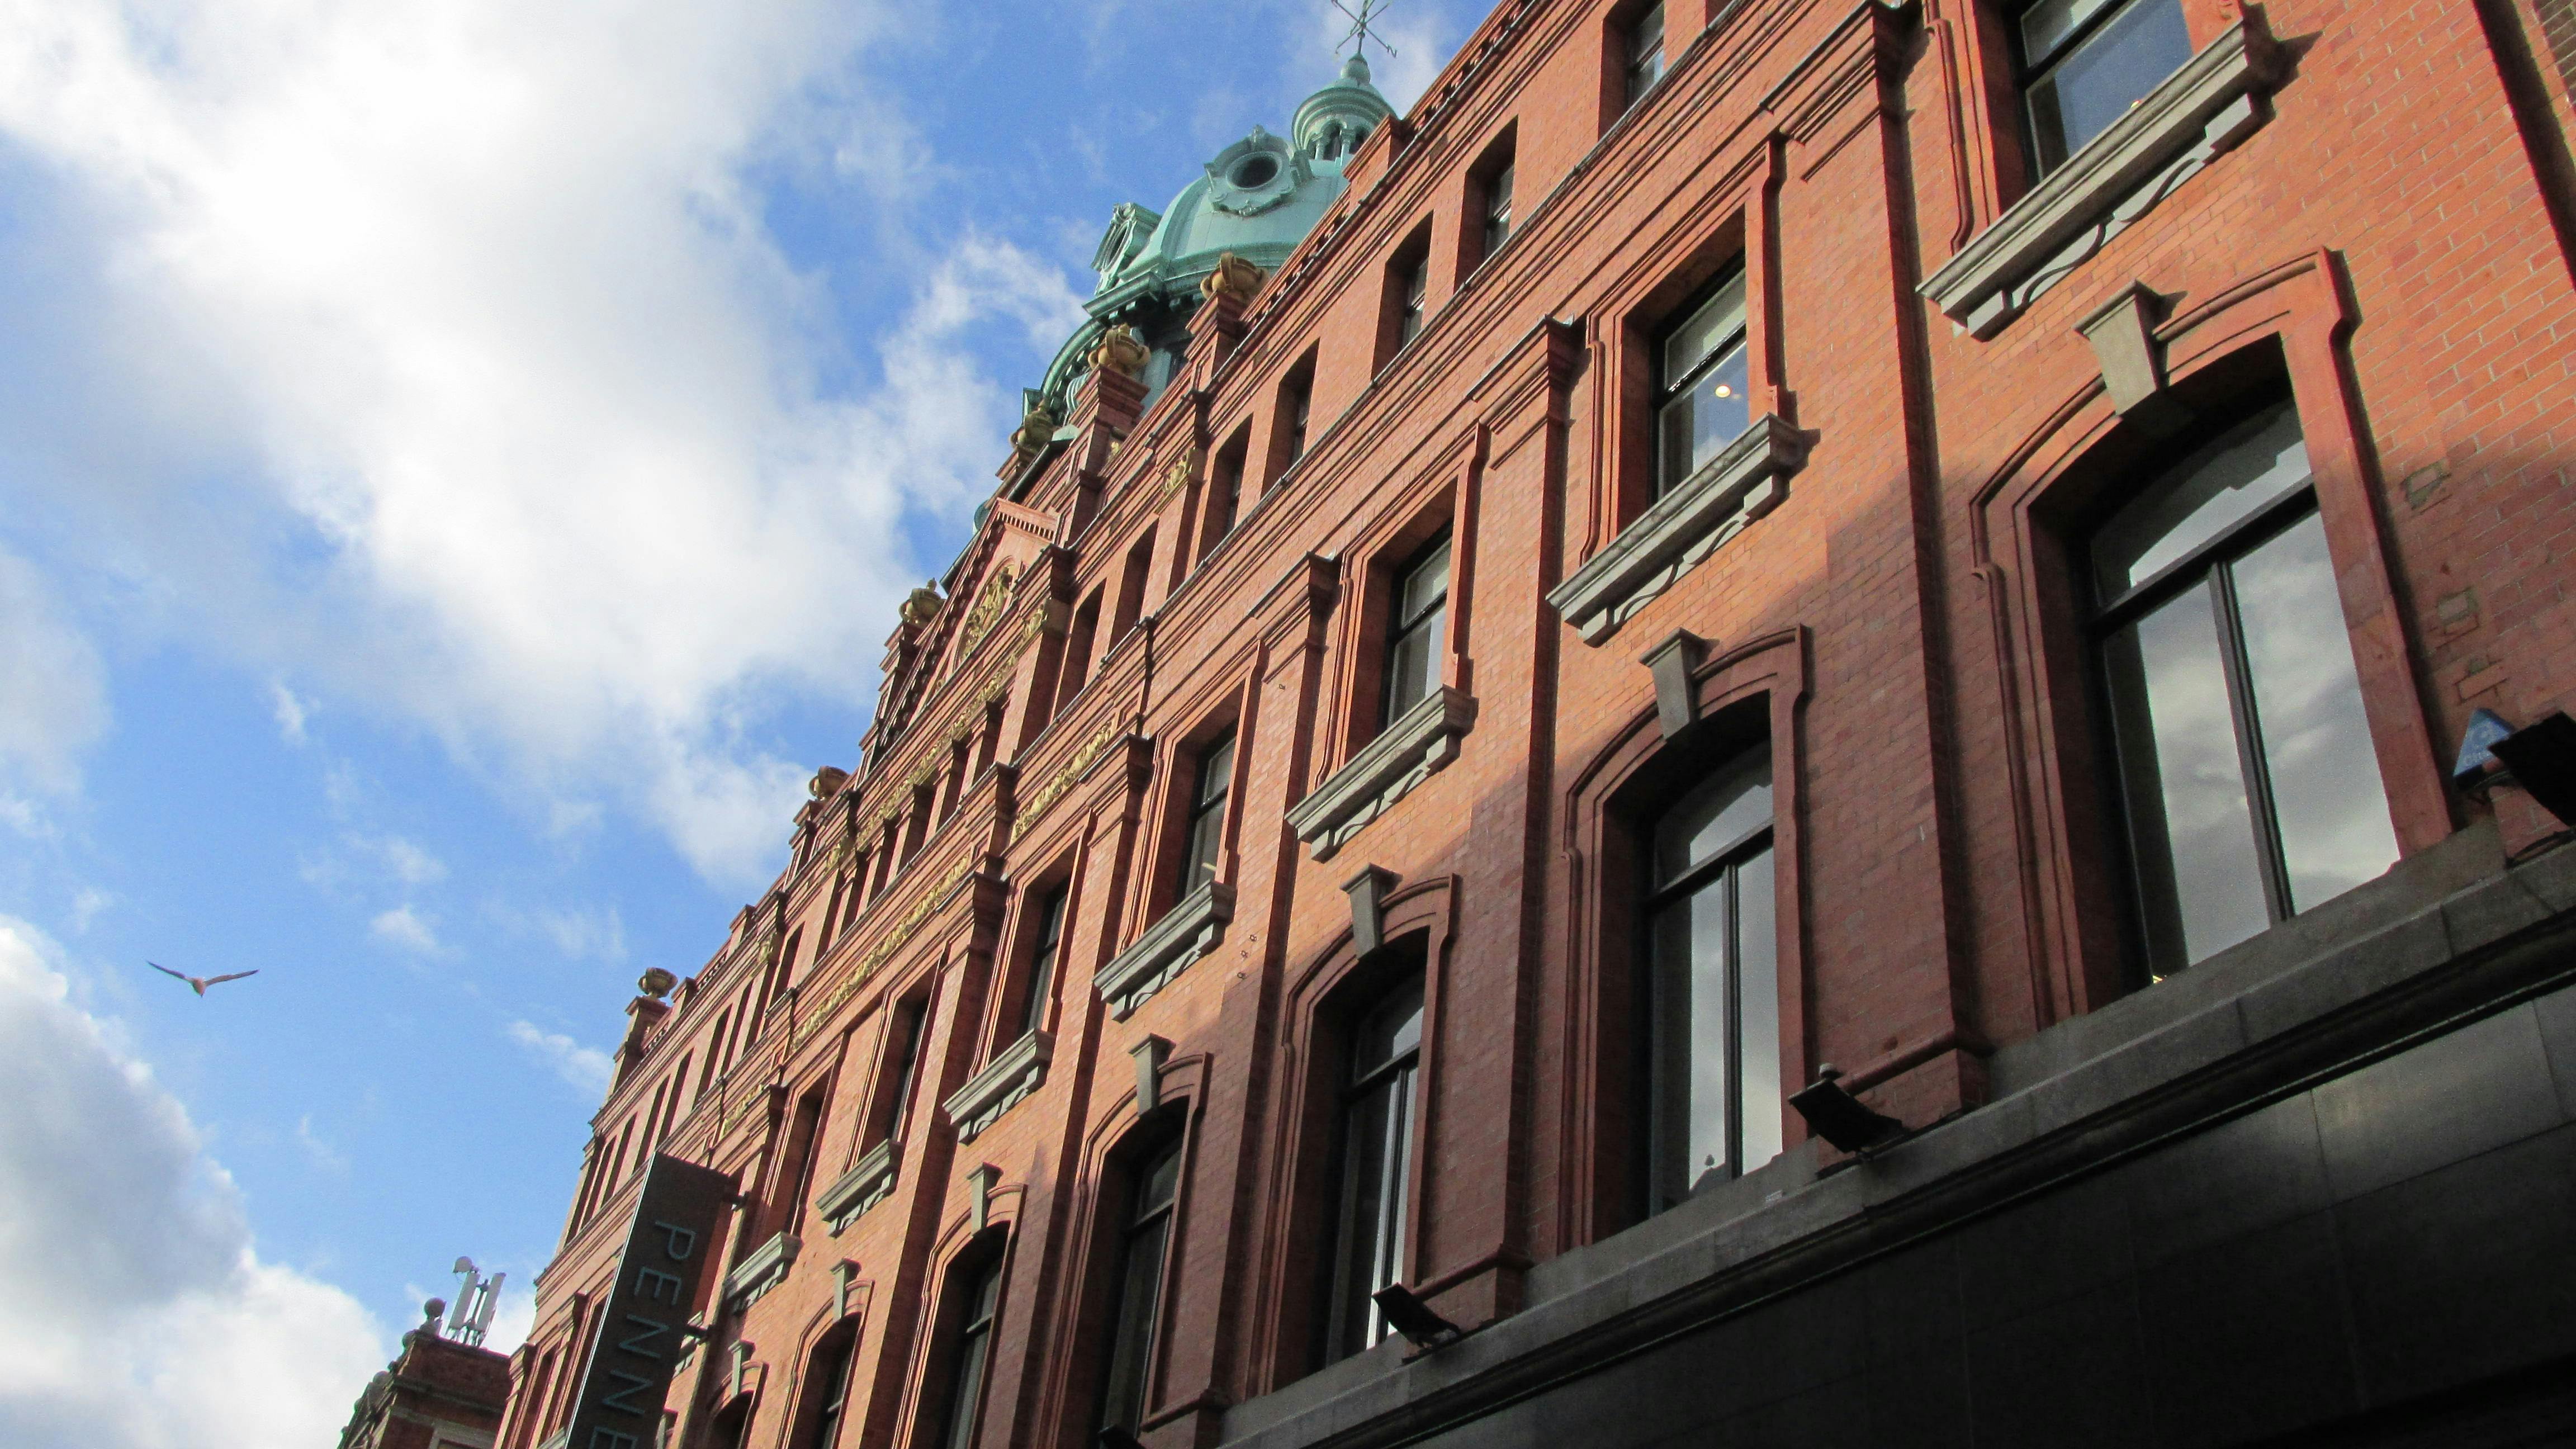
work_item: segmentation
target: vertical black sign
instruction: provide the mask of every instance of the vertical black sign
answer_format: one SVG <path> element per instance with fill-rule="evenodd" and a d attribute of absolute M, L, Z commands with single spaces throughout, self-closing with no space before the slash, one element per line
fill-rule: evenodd
<path fill-rule="evenodd" d="M 682 1331 L 704 1275 L 711 1270 L 721 1216 L 734 1200 L 732 1177 L 657 1153 L 648 1169 L 615 1279 L 603 1303 L 588 1362 L 583 1366 L 567 1439 L 568 1449 L 655 1449 L 662 1420 L 662 1408 L 684 1338 Z"/>

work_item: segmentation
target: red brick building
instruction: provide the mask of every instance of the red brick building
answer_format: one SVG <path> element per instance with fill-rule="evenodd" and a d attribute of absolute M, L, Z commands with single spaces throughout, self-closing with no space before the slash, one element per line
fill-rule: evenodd
<path fill-rule="evenodd" d="M 2576 189 L 2569 148 L 2576 8 L 2556 0 L 1504 0 L 1407 117 L 1388 117 L 1361 69 L 1219 156 L 1166 213 L 1122 207 L 1102 245 L 1094 318 L 1032 397 L 1000 490 L 952 570 L 903 609 L 863 760 L 818 774 L 779 881 L 670 1000 L 639 998 L 516 1380 L 501 1446 L 807 1446 L 2559 1443 L 2576 1403 L 2576 851 L 2553 850 L 2546 732 L 2516 737 L 2528 789 L 2452 777 L 2479 708 L 2527 726 L 2576 701 Z M 724 1173 L 739 1196 L 667 1339 L 600 1322 L 644 1180 L 664 1157 Z M 1854 1155 L 1809 1128 L 1848 1095 L 1901 1125 Z M 1393 1283 L 1463 1337 L 1376 1300 Z"/>
<path fill-rule="evenodd" d="M 446 1305 L 432 1299 L 427 1323 L 403 1336 L 401 1354 L 372 1380 L 360 1397 L 340 1441 L 340 1449 L 492 1449 L 513 1384 L 509 1360 L 499 1352 L 440 1336 L 437 1311 Z"/>

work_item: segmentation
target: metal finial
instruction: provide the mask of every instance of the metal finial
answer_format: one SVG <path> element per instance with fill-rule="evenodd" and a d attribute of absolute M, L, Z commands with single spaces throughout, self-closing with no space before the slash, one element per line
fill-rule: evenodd
<path fill-rule="evenodd" d="M 1342 0 L 1333 0 L 1334 7 L 1352 20 L 1351 28 L 1336 48 L 1337 52 L 1344 43 L 1352 46 L 1354 55 L 1364 60 L 1366 44 L 1374 37 L 1388 56 L 1395 56 L 1400 53 L 1372 29 L 1372 21 L 1393 5 L 1394 0 L 1358 0 L 1358 9 L 1354 10 Z"/>

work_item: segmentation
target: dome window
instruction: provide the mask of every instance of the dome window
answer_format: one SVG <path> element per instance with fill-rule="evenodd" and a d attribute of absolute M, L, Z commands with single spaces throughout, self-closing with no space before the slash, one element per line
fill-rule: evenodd
<path fill-rule="evenodd" d="M 1244 157 L 1234 164 L 1228 177 L 1231 184 L 1240 189 L 1251 191 L 1267 186 L 1279 173 L 1279 164 L 1271 155 L 1255 153 Z"/>

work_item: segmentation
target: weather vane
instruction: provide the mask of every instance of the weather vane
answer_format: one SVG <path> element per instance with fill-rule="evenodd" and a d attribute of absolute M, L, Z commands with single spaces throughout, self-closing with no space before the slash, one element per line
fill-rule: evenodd
<path fill-rule="evenodd" d="M 1353 45 L 1355 55 L 1365 59 L 1365 45 L 1374 37 L 1390 57 L 1399 53 L 1371 28 L 1371 22 L 1391 6 L 1394 0 L 1360 0 L 1356 11 L 1342 0 L 1333 0 L 1334 7 L 1352 20 L 1352 26 L 1343 41 Z"/>

